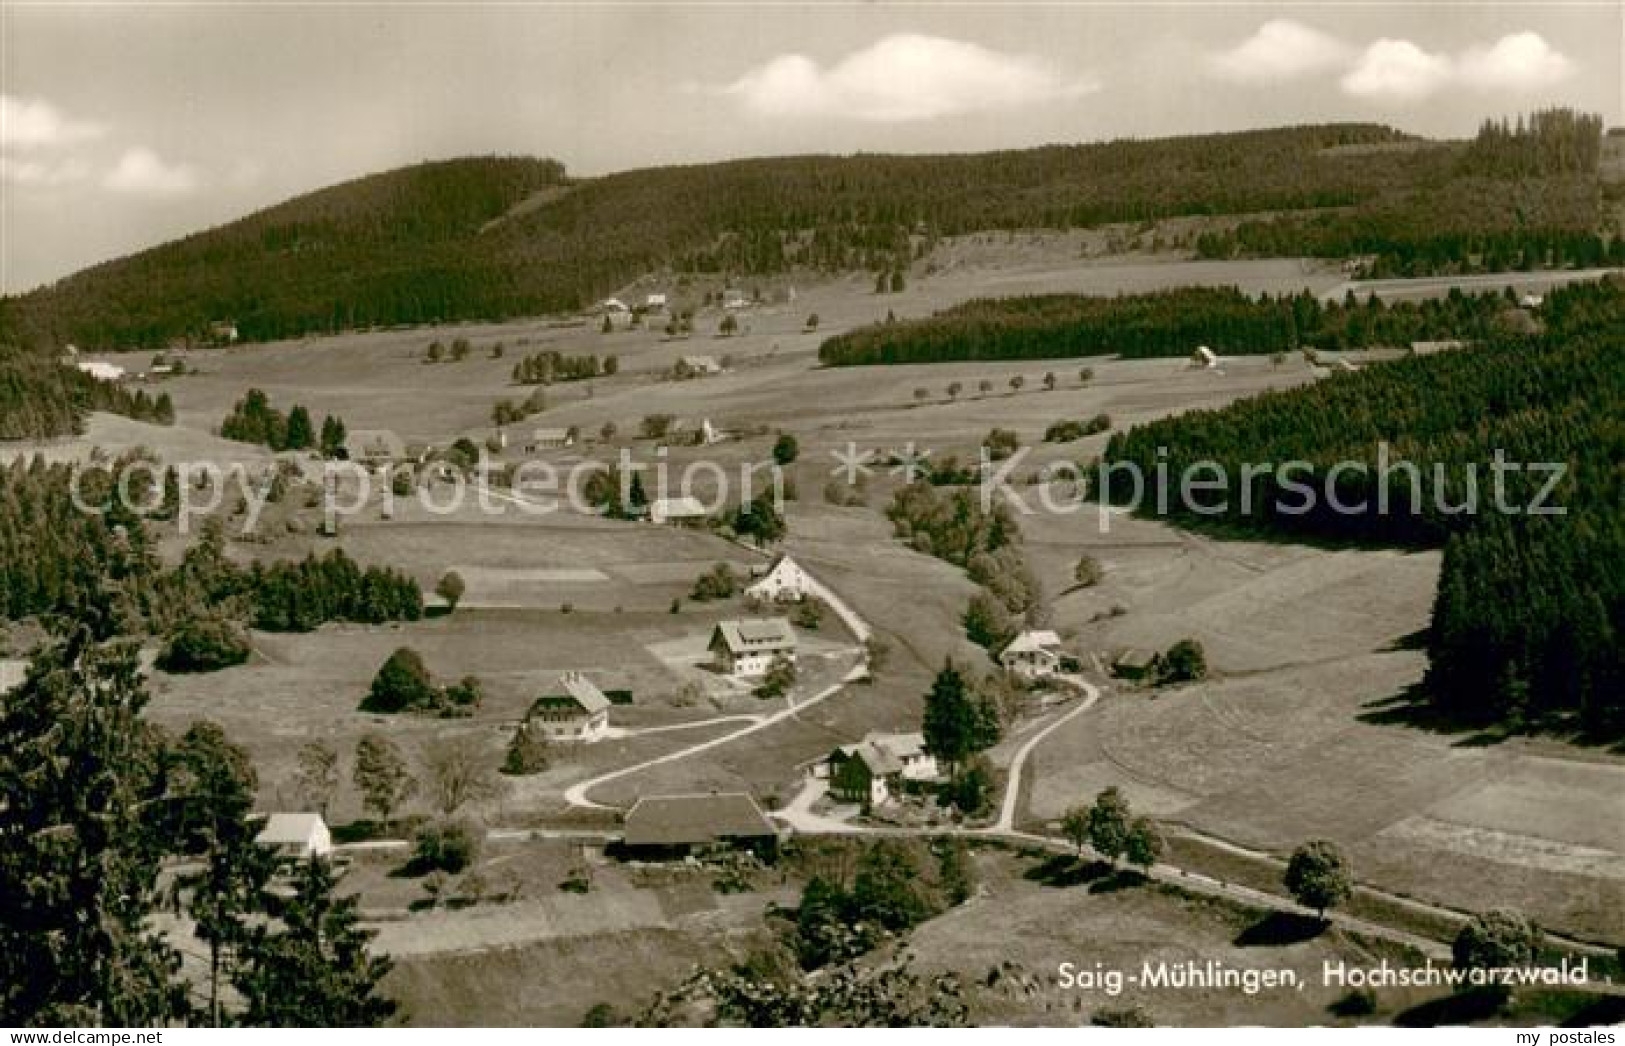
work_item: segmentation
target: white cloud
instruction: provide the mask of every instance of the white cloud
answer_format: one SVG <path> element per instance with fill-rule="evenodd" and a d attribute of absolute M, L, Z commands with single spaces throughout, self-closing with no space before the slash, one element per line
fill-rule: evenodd
<path fill-rule="evenodd" d="M 84 181 L 90 174 L 90 165 L 81 160 L 72 158 L 58 161 L 45 161 L 25 160 L 0 155 L 0 183 L 39 188 L 55 188 Z"/>
<path fill-rule="evenodd" d="M 1568 57 L 1553 49 L 1538 33 L 1527 31 L 1505 36 L 1489 47 L 1473 47 L 1463 53 L 1458 63 L 1458 76 L 1465 85 L 1480 90 L 1529 90 L 1550 86 L 1568 77 L 1574 69 Z"/>
<path fill-rule="evenodd" d="M 1341 85 L 1345 93 L 1369 100 L 1391 103 L 1417 101 L 1430 95 L 1448 83 L 1454 75 L 1454 65 L 1448 56 L 1426 52 L 1411 41 L 1383 38 L 1371 44 L 1342 78 Z"/>
<path fill-rule="evenodd" d="M 70 118 L 44 99 L 26 99 L 0 93 L 0 148 L 22 150 L 73 145 L 101 137 L 108 130 L 104 124 Z"/>
<path fill-rule="evenodd" d="M 184 163 L 168 163 L 150 149 L 143 147 L 134 147 L 126 150 L 103 180 L 103 185 L 110 190 L 135 195 L 158 197 L 171 197 L 187 195 L 199 187 L 201 179 L 195 169 Z"/>
<path fill-rule="evenodd" d="M 1335 36 L 1290 20 L 1276 19 L 1265 23 L 1251 36 L 1235 47 L 1209 56 L 1208 63 L 1211 71 L 1224 78 L 1245 83 L 1268 83 L 1295 79 L 1345 66 L 1354 50 Z"/>
<path fill-rule="evenodd" d="M 1099 89 L 1094 82 L 1062 73 L 1036 58 L 999 52 L 971 43 L 915 34 L 890 35 L 826 68 L 803 55 L 779 55 L 718 91 L 738 99 L 749 111 L 765 116 L 839 117 L 878 122 L 914 121 L 1075 98 Z"/>

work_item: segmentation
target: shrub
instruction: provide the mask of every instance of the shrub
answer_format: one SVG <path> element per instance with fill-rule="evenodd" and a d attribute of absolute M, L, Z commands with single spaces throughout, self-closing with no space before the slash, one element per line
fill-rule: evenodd
<path fill-rule="evenodd" d="M 470 824 L 460 821 L 433 821 L 422 826 L 416 835 L 413 864 L 419 874 L 437 872 L 457 874 L 474 864 L 479 858 L 482 840 L 477 830 Z"/>
<path fill-rule="evenodd" d="M 245 663 L 251 651 L 248 637 L 242 628 L 230 620 L 210 617 L 193 619 L 183 623 L 170 633 L 156 665 L 164 671 L 174 673 L 195 673 L 210 672 Z"/>

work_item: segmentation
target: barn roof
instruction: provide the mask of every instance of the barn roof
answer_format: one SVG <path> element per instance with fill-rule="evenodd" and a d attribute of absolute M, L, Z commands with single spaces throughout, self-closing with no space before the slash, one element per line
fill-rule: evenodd
<path fill-rule="evenodd" d="M 641 797 L 626 814 L 624 840 L 628 846 L 698 845 L 733 839 L 769 838 L 777 834 L 753 799 L 745 793 L 717 793 L 709 794 Z"/>
<path fill-rule="evenodd" d="M 537 704 L 545 704 L 573 703 L 589 715 L 609 708 L 611 704 L 599 688 L 579 672 L 569 672 L 561 675 L 558 681 L 558 688 L 562 693 L 547 694 L 538 699 Z"/>
<path fill-rule="evenodd" d="M 308 844 L 316 834 L 326 829 L 324 822 L 319 813 L 274 813 L 269 816 L 264 827 L 255 840 L 264 845 Z"/>

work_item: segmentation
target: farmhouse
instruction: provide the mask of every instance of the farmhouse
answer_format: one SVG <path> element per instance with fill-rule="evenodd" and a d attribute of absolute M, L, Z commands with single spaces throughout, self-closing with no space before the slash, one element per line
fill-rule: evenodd
<path fill-rule="evenodd" d="M 1062 653 L 1060 637 L 1052 630 L 1028 630 L 1020 633 L 1000 652 L 999 661 L 1003 667 L 1021 677 L 1030 680 L 1049 676 L 1060 670 Z"/>
<path fill-rule="evenodd" d="M 745 588 L 746 596 L 770 602 L 799 602 L 809 594 L 813 581 L 802 567 L 787 555 L 779 555 L 758 579 Z"/>
<path fill-rule="evenodd" d="M 1155 661 L 1155 654 L 1138 648 L 1130 648 L 1120 653 L 1112 663 L 1113 675 L 1132 680 L 1144 679 L 1150 673 Z"/>
<path fill-rule="evenodd" d="M 257 843 L 271 849 L 281 858 L 301 860 L 329 856 L 333 848 L 330 832 L 321 815 L 316 813 L 272 813 L 267 820 L 265 826 L 256 838 Z"/>
<path fill-rule="evenodd" d="M 1206 345 L 1197 347 L 1190 359 L 1190 364 L 1192 368 L 1211 369 L 1218 366 L 1218 356 Z"/>
<path fill-rule="evenodd" d="M 668 307 L 668 299 L 666 294 L 662 293 L 650 293 L 646 295 L 644 306 L 646 310 L 663 312 Z"/>
<path fill-rule="evenodd" d="M 690 522 L 703 519 L 708 515 L 704 506 L 695 496 L 682 496 L 671 498 L 655 498 L 648 507 L 650 521 L 657 524 Z"/>
<path fill-rule="evenodd" d="M 571 430 L 564 428 L 539 428 L 533 431 L 532 437 L 526 448 L 527 452 L 532 453 L 547 449 L 557 449 L 569 447 L 574 444 L 574 435 Z"/>
<path fill-rule="evenodd" d="M 668 857 L 707 853 L 731 848 L 746 849 L 768 856 L 776 850 L 778 834 L 753 799 L 745 793 L 714 793 L 710 794 L 641 797 L 625 815 L 623 844 L 630 855 Z"/>
<path fill-rule="evenodd" d="M 730 288 L 723 291 L 722 299 L 723 309 L 738 309 L 746 306 L 748 301 L 743 291 L 735 288 Z"/>
<path fill-rule="evenodd" d="M 826 762 L 830 793 L 837 798 L 870 806 L 883 804 L 901 791 L 906 781 L 932 781 L 939 777 L 939 768 L 935 757 L 926 751 L 923 735 L 919 733 L 884 734 L 871 732 L 860 743 L 841 746 L 832 751 Z"/>
<path fill-rule="evenodd" d="M 713 355 L 686 355 L 680 357 L 677 364 L 677 369 L 680 374 L 691 377 L 716 375 L 722 373 L 723 369 L 720 363 Z"/>
<path fill-rule="evenodd" d="M 730 675 L 752 676 L 764 674 L 776 658 L 781 655 L 794 662 L 796 654 L 796 638 L 789 621 L 781 617 L 732 620 L 720 622 L 714 629 L 708 648 L 718 670 Z"/>
<path fill-rule="evenodd" d="M 624 302 L 617 298 L 611 297 L 602 302 L 600 306 L 600 311 L 605 314 L 609 315 L 630 313 L 630 309 Z"/>
<path fill-rule="evenodd" d="M 559 692 L 542 696 L 534 702 L 529 712 L 528 721 L 539 725 L 549 740 L 589 743 L 602 739 L 608 731 L 608 711 L 611 704 L 600 689 L 578 672 L 567 672 L 560 677 L 558 683 Z"/>

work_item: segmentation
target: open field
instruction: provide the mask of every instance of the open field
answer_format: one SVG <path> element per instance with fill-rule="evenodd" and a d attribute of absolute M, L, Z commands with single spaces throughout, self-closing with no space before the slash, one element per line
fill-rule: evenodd
<path fill-rule="evenodd" d="M 180 413 L 173 430 L 97 416 L 86 438 L 52 445 L 53 455 L 149 445 L 166 457 L 265 463 L 270 455 L 208 434 L 248 386 L 264 388 L 281 409 L 294 404 L 434 444 L 492 435 L 491 404 L 529 393 L 508 380 L 515 361 L 542 348 L 619 356 L 617 376 L 547 388 L 548 409 L 511 430 L 505 461 L 518 462 L 530 427 L 579 425 L 585 444 L 537 455 L 560 469 L 628 452 L 677 476 L 699 462 L 692 490 L 709 498 L 767 459 L 777 429 L 799 438 L 785 548 L 846 599 L 887 640 L 892 656 L 879 677 L 746 738 L 609 783 L 595 799 L 621 805 L 640 792 L 746 787 L 765 799 L 788 799 L 800 765 L 872 730 L 914 727 L 930 677 L 949 656 L 987 672 L 987 655 L 965 642 L 959 617 L 974 588 L 957 568 L 897 546 L 881 513 L 899 479 L 874 462 L 861 505 L 836 508 L 823 497 L 838 453 L 916 447 L 970 461 L 989 428 L 1014 429 L 1027 449 L 1009 472 L 1015 492 L 1033 502 L 1027 481 L 1045 462 L 1089 460 L 1106 435 L 1058 446 L 1038 443 L 1050 422 L 1108 414 L 1115 428 L 1318 379 L 1302 359 L 1232 358 L 1205 372 L 1177 360 L 1068 360 L 819 369 L 815 349 L 824 336 L 886 315 L 918 316 L 972 296 L 1077 290 L 1105 293 L 1212 282 L 1274 292 L 1337 288 L 1342 274 L 1299 262 L 1196 263 L 1151 256 L 1085 261 L 1082 240 L 999 238 L 956 240 L 902 294 L 877 296 L 863 277 L 803 283 L 794 302 L 743 310 L 739 337 L 713 337 L 721 312 L 701 312 L 693 338 L 536 321 L 385 332 L 193 353 L 201 373 L 164 382 Z M 1405 642 L 1427 623 L 1440 556 L 1212 538 L 1088 506 L 1074 513 L 1018 513 L 1032 565 L 1045 587 L 1055 627 L 1080 651 L 1106 657 L 1125 646 L 1159 650 L 1188 635 L 1203 642 L 1215 679 L 1154 696 L 1123 687 L 1039 745 L 1025 783 L 1024 820 L 1044 823 L 1109 784 L 1121 785 L 1139 808 L 1202 834 L 1278 854 L 1313 836 L 1332 836 L 1350 849 L 1362 880 L 1450 906 L 1520 905 L 1553 927 L 1613 941 L 1625 939 L 1624 840 L 1608 812 L 1625 789 L 1625 763 L 1610 754 L 1529 740 L 1488 747 L 1381 721 L 1385 705 L 1420 679 L 1425 660 Z M 705 532 L 611 521 L 566 510 L 534 514 L 509 500 L 440 514 L 406 498 L 387 520 L 375 500 L 326 540 L 309 527 L 235 545 L 236 556 L 289 556 L 339 546 L 364 563 L 396 566 L 428 588 L 449 568 L 469 583 L 461 611 L 403 627 L 328 627 L 308 636 L 257 636 L 251 664 L 210 677 L 157 677 L 154 717 L 172 727 L 202 716 L 219 720 L 256 755 L 268 801 L 291 802 L 292 756 L 305 741 L 325 737 L 346 753 L 363 729 L 382 728 L 414 747 L 443 732 L 480 731 L 496 756 L 513 721 L 560 670 L 580 669 L 637 695 L 612 721 L 636 729 L 760 711 L 750 696 L 720 688 L 694 706 L 673 703 L 683 681 L 712 682 L 692 664 L 710 624 L 743 606 L 686 602 L 694 577 L 717 561 L 745 568 L 760 557 Z M 487 683 L 487 703 L 473 719 L 376 722 L 354 710 L 378 664 L 398 645 L 413 645 L 443 682 L 474 673 Z M 611 741 L 570 753 L 546 773 L 517 783 L 492 817 L 529 825 L 557 813 L 568 785 L 738 729 L 727 723 Z M 708 447 L 657 448 L 635 437 L 641 419 L 657 412 L 747 435 Z M 678 383 L 661 376 L 681 354 L 730 356 L 727 374 Z M 475 343 L 468 360 L 426 365 L 422 348 L 463 335 Z M 1072 589 L 1072 567 L 1086 553 L 1106 567 L 1098 587 Z M 832 621 L 816 639 L 826 654 L 847 642 Z M 339 819 L 358 812 L 343 795 Z"/>

